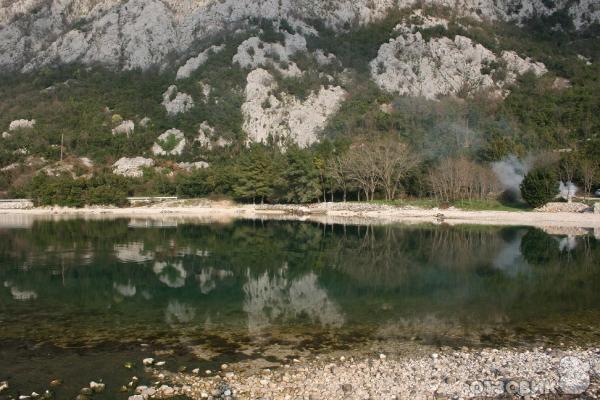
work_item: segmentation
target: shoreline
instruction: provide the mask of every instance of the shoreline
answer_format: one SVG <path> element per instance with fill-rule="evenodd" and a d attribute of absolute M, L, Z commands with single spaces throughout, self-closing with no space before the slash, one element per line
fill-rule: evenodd
<path fill-rule="evenodd" d="M 575 228 L 594 229 L 600 232 L 600 214 L 567 212 L 509 211 L 468 211 L 456 208 L 442 209 L 427 209 L 408 206 L 403 207 L 362 203 L 323 203 L 307 205 L 248 205 L 202 200 L 184 200 L 144 206 L 119 208 L 113 207 L 96 207 L 80 208 L 49 207 L 26 209 L 0 209 L 0 221 L 12 218 L 86 218 L 140 218 L 163 219 L 168 218 L 195 219 L 205 222 L 225 223 L 237 219 L 267 219 L 309 221 L 327 224 L 364 224 L 423 223 L 458 225 L 470 224 L 475 225 L 526 226 L 545 228 Z"/>
<path fill-rule="evenodd" d="M 174 395 L 183 395 L 193 399 L 269 399 L 276 400 L 299 399 L 410 399 L 503 397 L 501 398 L 528 397 L 573 398 L 574 393 L 596 398 L 600 393 L 600 348 L 557 349 L 536 347 L 529 350 L 506 349 L 458 350 L 448 349 L 417 356 L 374 354 L 356 357 L 351 354 L 293 359 L 276 368 L 260 368 L 250 371 L 231 365 L 223 365 L 219 371 L 194 371 L 174 373 L 153 365 L 149 368 L 157 380 L 153 386 L 138 386 L 129 400 L 143 400 L 149 397 L 168 398 Z"/>

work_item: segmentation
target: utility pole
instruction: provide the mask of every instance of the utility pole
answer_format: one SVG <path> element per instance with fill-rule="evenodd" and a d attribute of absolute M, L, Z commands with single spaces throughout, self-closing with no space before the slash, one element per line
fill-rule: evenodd
<path fill-rule="evenodd" d="M 62 164 L 63 158 L 63 150 L 64 138 L 64 134 L 61 134 L 61 138 L 60 155 L 60 161 Z"/>

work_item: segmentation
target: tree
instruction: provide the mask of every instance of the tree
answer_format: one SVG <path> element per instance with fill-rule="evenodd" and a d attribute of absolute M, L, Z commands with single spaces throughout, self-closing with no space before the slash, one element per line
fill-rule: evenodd
<path fill-rule="evenodd" d="M 374 195 L 379 185 L 378 174 L 376 170 L 376 167 L 373 148 L 367 143 L 362 142 L 352 145 L 346 154 L 350 180 L 351 179 L 364 193 L 367 201 L 374 199 Z"/>
<path fill-rule="evenodd" d="M 579 170 L 584 187 L 584 190 L 587 195 L 591 194 L 595 180 L 598 174 L 598 163 L 586 158 L 584 158 L 579 160 Z"/>
<path fill-rule="evenodd" d="M 347 193 L 349 189 L 351 181 L 349 168 L 348 161 L 348 157 L 335 156 L 328 161 L 327 168 L 328 172 L 330 176 L 334 183 L 332 190 L 341 190 L 343 193 L 343 201 L 346 202 L 347 200 Z"/>
<path fill-rule="evenodd" d="M 439 163 L 438 167 L 430 171 L 430 181 L 433 193 L 438 200 L 449 202 L 460 200 L 484 199 L 497 190 L 498 186 L 497 180 L 490 168 L 475 163 L 464 157 L 458 158 L 448 158 L 444 159 Z"/>
<path fill-rule="evenodd" d="M 533 207 L 539 207 L 549 202 L 555 198 L 558 193 L 559 189 L 558 181 L 556 175 L 552 170 L 546 169 L 536 169 L 526 175 L 520 187 L 523 199 L 530 205 Z"/>
<path fill-rule="evenodd" d="M 410 170 L 416 166 L 418 162 L 418 157 L 411 151 L 407 145 L 391 137 L 386 137 L 373 143 L 366 148 L 373 153 L 371 157 L 374 163 L 374 173 L 385 193 L 386 200 L 391 200 L 395 199 L 397 191 L 402 181 Z"/>
<path fill-rule="evenodd" d="M 256 144 L 250 147 L 246 152 L 242 153 L 236 166 L 234 169 L 235 181 L 233 188 L 234 195 L 238 198 L 243 199 L 252 199 L 253 204 L 259 198 L 262 205 L 265 200 L 272 200 L 278 188 L 282 185 L 281 172 L 281 168 L 277 164 L 279 158 L 275 152 L 270 151 L 263 145 Z"/>
<path fill-rule="evenodd" d="M 284 198 L 289 202 L 294 203 L 307 203 L 319 198 L 321 191 L 319 174 L 315 167 L 312 156 L 309 152 L 303 150 L 295 146 L 288 148 L 286 155 L 287 165 L 285 169 L 284 176 L 287 183 L 287 190 Z"/>

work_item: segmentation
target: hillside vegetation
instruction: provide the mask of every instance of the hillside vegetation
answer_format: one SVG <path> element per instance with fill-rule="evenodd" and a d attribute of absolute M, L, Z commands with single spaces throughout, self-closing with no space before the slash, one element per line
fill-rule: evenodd
<path fill-rule="evenodd" d="M 318 21 L 308 21 L 313 30 L 303 29 L 284 20 L 248 20 L 248 28 L 196 43 L 192 57 L 207 49 L 205 62 L 182 79 L 178 71 L 187 59 L 174 57 L 170 67 L 123 71 L 105 67 L 73 64 L 47 66 L 30 73 L 8 73 L 0 77 L 0 132 L 6 131 L 0 139 L 0 192 L 6 197 L 31 197 L 39 204 L 123 204 L 126 195 L 228 196 L 243 201 L 268 202 L 303 202 L 357 199 L 433 198 L 445 202 L 503 197 L 507 186 L 493 171 L 494 164 L 512 158 L 526 163 L 526 170 L 551 170 L 562 182 L 572 181 L 584 191 L 592 191 L 600 185 L 600 29 L 596 24 L 576 32 L 568 18 L 560 13 L 528 21 L 521 27 L 505 22 L 482 22 L 456 17 L 446 9 L 430 9 L 415 15 L 414 10 L 392 12 L 379 22 L 336 32 Z M 411 39 L 417 31 L 427 43 L 465 37 L 498 56 L 497 61 L 485 61 L 477 72 L 499 86 L 461 86 L 456 92 L 431 98 L 384 91 L 372 78 L 381 46 L 403 35 Z M 542 74 L 524 71 L 509 81 L 510 68 L 498 55 L 511 50 L 520 56 L 543 64 L 547 70 Z M 263 68 L 274 81 L 264 84 L 265 94 L 257 116 L 249 101 L 249 73 Z M 145 157 L 154 163 L 126 176 L 115 175 L 113 164 L 122 158 Z M 172 128 L 184 133 L 183 151 L 175 151 L 179 141 L 175 136 L 160 141 L 157 137 Z M 263 141 L 249 133 L 249 123 L 265 129 Z M 9 129 L 12 121 L 35 120 L 35 124 Z M 307 122 L 319 140 L 299 141 L 308 133 Z M 440 25 L 422 23 L 431 16 L 448 22 Z M 172 114 L 164 103 L 169 103 L 184 110 Z M 154 143 L 163 149 L 162 154 L 152 153 Z M 231 61 L 236 57 L 249 60 L 247 64 Z M 130 120 L 135 128 L 129 132 L 124 124 Z M 257 47 L 244 47 L 256 37 Z M 299 43 L 300 50 L 290 50 L 291 43 Z M 413 31 L 402 34 L 399 24 Z M 201 161 L 207 163 L 195 169 L 192 165 Z"/>

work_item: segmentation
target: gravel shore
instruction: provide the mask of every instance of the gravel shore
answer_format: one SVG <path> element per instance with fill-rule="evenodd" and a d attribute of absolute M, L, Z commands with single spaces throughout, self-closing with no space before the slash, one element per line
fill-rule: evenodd
<path fill-rule="evenodd" d="M 329 357 L 295 360 L 279 368 L 248 371 L 225 365 L 217 372 L 195 370 L 190 373 L 170 373 L 154 366 L 153 373 L 160 380 L 155 387 L 138 387 L 131 400 L 140 400 L 152 397 L 165 398 L 178 394 L 185 395 L 193 399 L 318 399 L 425 399 L 438 398 L 447 399 L 495 397 L 556 398 L 572 398 L 576 395 L 582 395 L 586 398 L 598 398 L 600 394 L 600 349 L 555 350 L 548 348 L 537 348 L 532 350 L 449 350 L 418 357 L 407 358 L 387 356 L 383 354 L 360 358 L 344 357 L 333 359 Z"/>
<path fill-rule="evenodd" d="M 600 238 L 600 214 L 593 213 L 565 212 L 469 211 L 455 208 L 443 209 L 426 209 L 409 206 L 394 206 L 364 203 L 323 203 L 308 205 L 243 205 L 225 201 L 198 200 L 180 200 L 142 206 L 124 208 L 108 207 L 92 207 L 79 209 L 56 207 L 25 209 L 0 209 L 0 223 L 23 224 L 34 218 L 115 218 L 186 219 L 209 223 L 226 223 L 236 219 L 276 219 L 310 221 L 329 224 L 377 224 L 400 223 L 443 223 L 452 225 L 465 224 L 533 226 L 543 228 L 553 228 L 557 227 L 593 229 Z"/>

